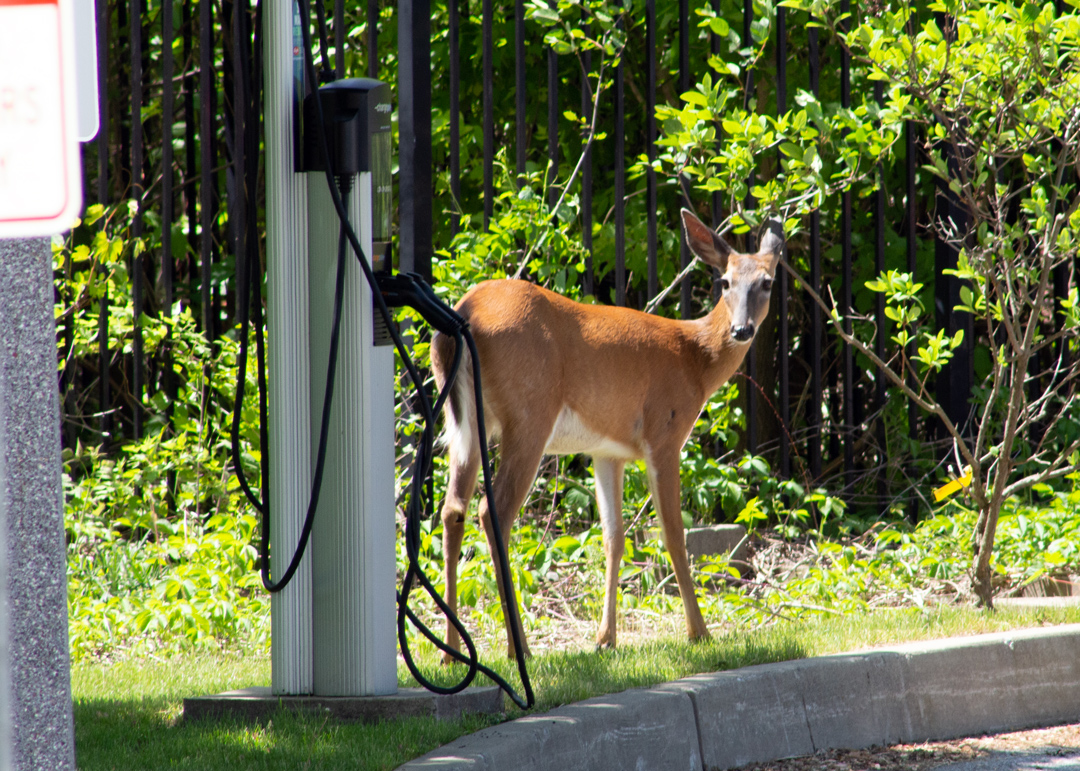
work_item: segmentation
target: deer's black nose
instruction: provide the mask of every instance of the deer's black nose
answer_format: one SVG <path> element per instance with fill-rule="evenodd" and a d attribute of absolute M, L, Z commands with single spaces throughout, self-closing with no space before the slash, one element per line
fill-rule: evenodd
<path fill-rule="evenodd" d="M 732 335 L 735 340 L 741 342 L 749 341 L 754 335 L 755 329 L 753 323 L 735 327 L 732 330 Z"/>

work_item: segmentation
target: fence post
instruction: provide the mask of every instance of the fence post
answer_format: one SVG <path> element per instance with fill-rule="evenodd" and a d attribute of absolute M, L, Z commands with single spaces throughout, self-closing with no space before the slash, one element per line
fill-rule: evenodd
<path fill-rule="evenodd" d="M 430 0 L 400 0 L 398 7 L 399 78 L 398 83 L 399 116 L 400 220 L 400 269 L 431 277 L 432 237 L 432 154 L 430 40 Z"/>

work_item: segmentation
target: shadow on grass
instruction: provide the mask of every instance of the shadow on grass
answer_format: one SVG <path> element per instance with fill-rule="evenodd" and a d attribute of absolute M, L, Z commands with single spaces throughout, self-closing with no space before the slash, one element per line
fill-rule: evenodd
<path fill-rule="evenodd" d="M 103 769 L 188 769 L 202 771 L 246 771 L 250 769 L 341 769 L 358 770 L 391 769 L 465 733 L 476 731 L 495 722 L 492 718 L 470 717 L 458 722 L 441 723 L 431 718 L 412 718 L 372 725 L 341 723 L 329 719 L 281 710 L 265 723 L 255 724 L 229 719 L 189 721 L 170 717 L 178 705 L 163 699 L 125 700 L 76 700 L 74 707 L 77 764 L 80 771 Z"/>

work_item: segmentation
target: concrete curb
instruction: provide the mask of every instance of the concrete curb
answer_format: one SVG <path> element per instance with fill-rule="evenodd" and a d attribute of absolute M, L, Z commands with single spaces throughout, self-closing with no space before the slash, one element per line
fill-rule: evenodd
<path fill-rule="evenodd" d="M 538 715 L 531 715 L 466 736 L 400 767 L 398 771 L 547 771 L 647 769 L 721 769 L 812 753 L 818 750 L 951 739 L 968 735 L 1063 723 L 1080 719 L 1080 628 L 1079 624 L 902 645 L 693 676 L 676 682 L 591 699 Z"/>

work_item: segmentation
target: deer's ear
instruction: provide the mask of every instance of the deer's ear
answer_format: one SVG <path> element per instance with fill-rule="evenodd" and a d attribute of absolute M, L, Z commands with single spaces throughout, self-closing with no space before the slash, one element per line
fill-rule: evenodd
<path fill-rule="evenodd" d="M 775 218 L 771 218 L 764 223 L 760 239 L 759 253 L 771 252 L 773 255 L 773 268 L 775 268 L 782 254 L 785 241 L 782 220 Z"/>
<path fill-rule="evenodd" d="M 728 257 L 732 251 L 730 246 L 714 231 L 703 223 L 700 219 L 689 210 L 684 208 L 680 211 L 687 243 L 693 253 L 705 262 L 721 271 L 726 272 Z"/>

